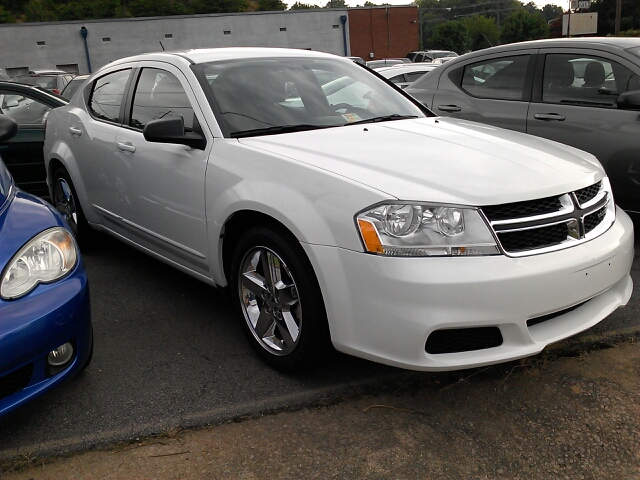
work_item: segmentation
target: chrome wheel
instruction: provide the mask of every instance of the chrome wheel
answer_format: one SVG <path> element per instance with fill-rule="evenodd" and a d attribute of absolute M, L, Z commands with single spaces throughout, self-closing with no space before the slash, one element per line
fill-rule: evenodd
<path fill-rule="evenodd" d="M 270 353 L 279 356 L 289 355 L 295 348 L 300 338 L 302 323 L 302 312 L 298 289 L 289 269 L 281 257 L 273 251 L 265 247 L 257 247 L 248 251 L 241 261 L 238 279 L 238 291 L 243 313 L 247 324 L 252 334 L 261 346 Z"/>
<path fill-rule="evenodd" d="M 72 191 L 67 181 L 63 178 L 58 178 L 55 184 L 54 191 L 54 203 L 57 210 L 64 216 L 74 233 L 77 233 L 78 218 L 76 206 Z"/>

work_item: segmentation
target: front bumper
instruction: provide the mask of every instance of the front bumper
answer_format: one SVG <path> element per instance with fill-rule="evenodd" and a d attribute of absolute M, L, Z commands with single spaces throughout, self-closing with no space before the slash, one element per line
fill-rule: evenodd
<path fill-rule="evenodd" d="M 517 359 L 538 353 L 546 346 L 592 327 L 629 300 L 633 287 L 630 272 L 634 253 L 632 221 L 618 208 L 616 222 L 602 235 L 581 245 L 555 252 L 518 258 L 502 256 L 472 257 L 394 258 L 370 255 L 343 249 L 313 245 L 304 246 L 315 268 L 326 305 L 333 344 L 340 351 L 390 365 L 417 370 L 450 370 L 475 367 Z M 492 348 L 454 353 L 428 354 L 425 348 L 427 337 L 436 330 L 475 327 L 499 327 L 503 344 Z M 550 320 L 531 326 L 526 321 L 570 309 Z"/>
<path fill-rule="evenodd" d="M 60 281 L 46 285 L 41 284 L 34 291 L 22 298 L 9 301 L 0 300 L 0 417 L 60 384 L 80 371 L 85 364 L 90 354 L 92 345 L 92 329 L 89 291 L 86 273 L 80 261 L 74 272 Z M 62 371 L 53 371 L 47 367 L 47 353 L 67 342 L 74 344 L 75 356 Z"/>

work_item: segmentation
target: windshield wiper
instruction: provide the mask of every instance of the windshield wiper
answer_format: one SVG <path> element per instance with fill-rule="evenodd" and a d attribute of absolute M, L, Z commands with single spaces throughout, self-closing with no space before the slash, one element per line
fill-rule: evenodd
<path fill-rule="evenodd" d="M 352 122 L 346 123 L 345 126 L 369 123 L 376 123 L 380 122 L 398 120 L 407 119 L 411 119 L 420 118 L 416 115 L 409 115 L 391 114 L 393 115 L 388 115 L 375 117 L 367 119 L 360 120 Z"/>
<path fill-rule="evenodd" d="M 239 138 L 255 136 L 268 135 L 305 131 L 317 129 L 328 128 L 336 125 L 323 125 L 301 124 L 296 125 L 287 125 L 267 127 L 234 132 L 229 135 L 233 138 Z"/>

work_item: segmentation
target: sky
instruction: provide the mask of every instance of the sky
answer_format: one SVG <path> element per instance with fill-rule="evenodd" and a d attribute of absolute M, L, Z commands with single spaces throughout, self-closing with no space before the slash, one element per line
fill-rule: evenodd
<path fill-rule="evenodd" d="M 568 0 L 533 0 L 534 2 L 539 8 L 543 8 L 546 4 L 550 3 L 555 5 L 564 6 L 568 7 Z M 368 0 L 375 4 L 381 4 L 386 3 L 392 5 L 403 5 L 412 4 L 411 0 Z M 354 7 L 358 5 L 358 4 L 363 5 L 366 0 L 347 0 L 346 2 L 347 6 Z M 531 0 L 522 0 L 526 4 Z M 320 3 L 316 2 L 307 2 L 310 3 Z M 322 4 L 326 4 L 326 1 Z M 290 3 L 294 3 L 293 1 Z M 305 3 L 304 1 L 301 3 Z"/>

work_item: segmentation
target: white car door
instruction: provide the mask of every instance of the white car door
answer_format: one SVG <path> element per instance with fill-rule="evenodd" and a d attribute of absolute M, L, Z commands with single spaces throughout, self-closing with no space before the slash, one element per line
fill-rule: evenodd
<path fill-rule="evenodd" d="M 118 224 L 121 211 L 126 199 L 123 195 L 122 180 L 126 167 L 121 164 L 128 160 L 119 156 L 115 141 L 120 128 L 120 117 L 124 95 L 133 68 L 129 67 L 108 72 L 92 82 L 92 91 L 87 103 L 87 110 L 76 108 L 65 109 L 69 111 L 66 131 L 57 132 L 63 137 L 69 149 L 68 156 L 75 159 L 90 206 L 84 205 L 85 210 L 90 208 L 92 215 L 99 215 L 101 223 L 110 229 Z"/>
<path fill-rule="evenodd" d="M 200 120 L 204 118 L 192 89 L 183 73 L 176 67 L 164 63 L 142 62 L 137 75 L 130 109 L 125 116 L 125 122 L 116 139 L 117 154 L 127 160 L 121 163 L 127 203 L 122 212 L 123 224 L 127 237 L 167 258 L 174 260 L 197 272 L 208 274 L 207 254 L 208 250 L 205 211 L 205 174 L 208 157 L 213 139 L 208 132 L 203 134 L 207 137 L 207 146 L 202 150 L 178 144 L 148 142 L 143 135 L 143 128 L 151 120 L 170 117 L 183 117 L 186 131 L 199 130 Z"/>

